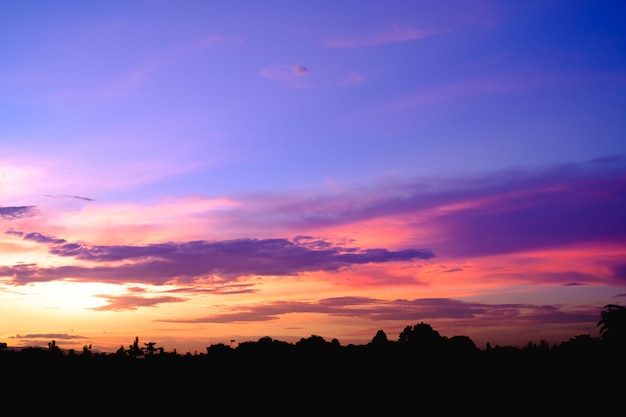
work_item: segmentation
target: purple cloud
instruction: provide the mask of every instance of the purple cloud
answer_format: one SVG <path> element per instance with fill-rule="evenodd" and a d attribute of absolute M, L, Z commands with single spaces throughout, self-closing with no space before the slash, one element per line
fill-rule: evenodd
<path fill-rule="evenodd" d="M 250 228 L 267 221 L 274 227 L 285 227 L 285 222 L 291 230 L 311 230 L 406 215 L 413 216 L 419 220 L 414 227 L 415 233 L 423 237 L 419 245 L 426 245 L 436 251 L 440 257 L 460 257 L 492 255 L 547 248 L 578 243 L 608 242 L 623 243 L 626 239 L 626 169 L 626 159 L 621 156 L 594 160 L 586 163 L 569 164 L 542 170 L 511 169 L 455 179 L 439 179 L 409 183 L 387 183 L 378 188 L 365 189 L 351 195 L 320 197 L 277 204 L 271 212 L 280 212 L 282 224 L 274 224 L 263 212 L 247 213 L 231 213 L 231 220 L 250 221 Z"/>
<path fill-rule="evenodd" d="M 12 207 L 0 207 L 0 218 L 9 219 L 9 220 L 21 218 L 33 215 L 35 210 L 35 206 L 16 206 Z"/>
<path fill-rule="evenodd" d="M 435 221 L 441 236 L 449 236 L 446 249 L 454 256 L 480 256 L 559 246 L 574 243 L 600 241 L 623 242 L 626 235 L 626 218 L 622 214 L 626 208 L 626 177 L 583 180 L 575 180 L 569 183 L 554 184 L 550 186 L 511 189 L 499 194 L 498 198 L 476 207 L 472 207 L 441 215 Z"/>
<path fill-rule="evenodd" d="M 23 239 L 25 240 L 29 240 L 34 241 L 39 243 L 50 244 L 62 244 L 66 242 L 66 240 L 62 239 L 58 239 L 43 235 L 39 233 L 33 232 L 35 233 L 30 233 L 23 235 Z"/>
<path fill-rule="evenodd" d="M 23 232 L 11 230 L 7 230 L 5 233 L 5 234 L 10 235 L 21 237 L 25 235 L 24 234 Z"/>
<path fill-rule="evenodd" d="M 296 275 L 303 272 L 320 271 L 335 271 L 354 265 L 374 263 L 399 262 L 433 258 L 435 254 L 427 250 L 410 249 L 395 251 L 384 249 L 364 249 L 322 245 L 319 241 L 315 244 L 323 248 L 313 248 L 307 245 L 301 246 L 286 239 L 241 239 L 222 241 L 195 241 L 179 243 L 168 243 L 139 246 L 93 246 L 71 243 L 32 232 L 24 237 L 50 245 L 50 254 L 98 263 L 133 261 L 118 266 L 66 266 L 41 268 L 33 264 L 0 267 L 0 276 L 11 276 L 14 282 L 21 284 L 36 281 L 48 281 L 60 279 L 92 280 L 108 282 L 140 282 L 156 284 L 163 284 L 169 281 L 190 282 L 203 278 L 234 280 L 243 276 Z"/>

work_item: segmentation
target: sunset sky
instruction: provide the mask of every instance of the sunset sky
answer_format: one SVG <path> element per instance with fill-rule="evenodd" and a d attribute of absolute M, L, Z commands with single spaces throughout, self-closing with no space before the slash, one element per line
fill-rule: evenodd
<path fill-rule="evenodd" d="M 11 346 L 46 346 L 52 339 L 62 348 L 114 351 L 138 338 L 178 352 L 205 352 L 210 344 L 254 341 L 266 336 L 291 343 L 315 334 L 345 344 L 367 344 L 380 329 L 393 341 L 406 326 L 426 322 L 443 336 L 468 335 L 478 347 L 564 341 L 581 334 L 600 336 L 596 325 L 605 304 L 626 304 L 626 2 L 610 1 L 258 1 L 25 1 L 4 1 L 0 6 L 0 340 Z"/>

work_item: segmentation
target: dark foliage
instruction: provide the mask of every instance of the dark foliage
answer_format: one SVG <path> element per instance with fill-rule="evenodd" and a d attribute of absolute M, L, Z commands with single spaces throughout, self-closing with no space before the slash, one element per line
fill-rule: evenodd
<path fill-rule="evenodd" d="M 609 304 L 605 306 L 605 310 L 601 312 L 601 318 L 597 324 L 601 333 L 602 339 L 615 348 L 626 349 L 626 307 L 614 304 Z"/>
<path fill-rule="evenodd" d="M 268 411 L 273 414 L 336 413 L 358 414 L 409 412 L 413 414 L 428 413 L 482 412 L 489 414 L 599 414 L 620 406 L 626 368 L 626 357 L 623 350 L 615 349 L 616 338 L 624 319 L 620 308 L 608 304 L 598 323 L 602 337 L 579 335 L 557 345 L 530 342 L 522 347 L 498 346 L 480 350 L 468 336 L 445 337 L 424 322 L 405 328 L 394 342 L 380 329 L 369 344 L 341 346 L 337 338 L 329 341 L 316 334 L 292 344 L 266 337 L 241 343 L 236 348 L 223 344 L 209 345 L 205 353 L 183 354 L 168 352 L 151 342 L 140 345 L 137 337 L 133 343 L 111 354 L 95 353 L 86 345 L 81 354 L 63 351 L 53 340 L 46 348 L 7 349 L 0 344 L 0 366 L 5 383 L 3 393 L 7 399 L 20 394 L 49 399 L 47 406 L 71 398 L 96 404 L 101 414 L 140 412 L 171 413 L 179 414 L 228 407 L 235 413 Z"/>

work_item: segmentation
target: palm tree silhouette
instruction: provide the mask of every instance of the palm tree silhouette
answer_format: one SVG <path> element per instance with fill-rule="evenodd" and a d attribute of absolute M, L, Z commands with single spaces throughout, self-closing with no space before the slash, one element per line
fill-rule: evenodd
<path fill-rule="evenodd" d="M 612 346 L 626 346 L 626 307 L 616 304 L 607 304 L 601 313 L 601 317 L 597 324 L 603 341 Z"/>

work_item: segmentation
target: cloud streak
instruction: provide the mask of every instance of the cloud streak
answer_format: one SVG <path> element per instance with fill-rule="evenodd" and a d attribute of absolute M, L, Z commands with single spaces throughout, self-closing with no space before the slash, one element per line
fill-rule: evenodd
<path fill-rule="evenodd" d="M 427 30 L 420 30 L 407 26 L 396 26 L 386 30 L 371 34 L 352 36 L 329 38 L 323 42 L 323 46 L 329 48 L 356 48 L 369 47 L 419 40 L 424 39 L 444 32 L 443 31 Z"/>
<path fill-rule="evenodd" d="M 44 196 L 52 198 L 66 198 L 75 199 L 92 202 L 92 201 L 96 201 L 95 200 L 91 198 L 78 196 L 74 195 L 65 194 L 57 195 L 51 195 L 47 194 Z"/>
<path fill-rule="evenodd" d="M 122 311 L 135 310 L 140 307 L 156 307 L 160 304 L 168 303 L 183 302 L 188 299 L 169 296 L 151 297 L 145 297 L 129 295 L 116 296 L 105 294 L 98 294 L 94 296 L 107 300 L 108 304 L 102 306 L 91 308 L 89 309 L 96 311 Z"/>
<path fill-rule="evenodd" d="M 523 303 L 503 304 L 490 304 L 464 301 L 447 298 L 421 298 L 409 300 L 405 299 L 386 300 L 366 297 L 335 297 L 311 301 L 279 301 L 249 305 L 229 306 L 227 312 L 200 317 L 183 319 L 164 319 L 159 321 L 178 323 L 244 323 L 276 320 L 283 315 L 297 313 L 313 313 L 341 317 L 357 318 L 374 322 L 391 321 L 411 323 L 423 320 L 436 320 L 449 319 L 457 321 L 469 320 L 478 322 L 483 321 L 485 325 L 502 320 L 519 320 L 534 323 L 595 323 L 598 319 L 598 313 L 595 309 L 583 308 L 573 311 L 565 311 L 558 307 Z"/>
<path fill-rule="evenodd" d="M 17 339 L 33 339 L 38 340 L 43 339 L 47 340 L 56 339 L 67 340 L 82 339 L 85 337 L 76 335 L 71 335 L 64 333 L 32 333 L 30 334 L 23 334 L 25 335 L 18 334 L 10 338 Z"/>

